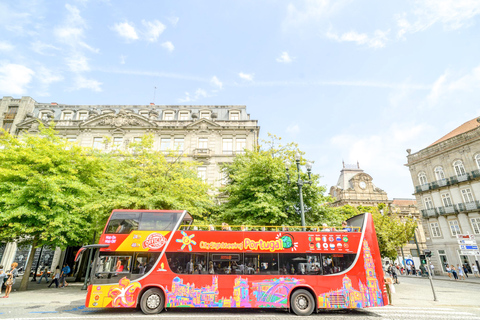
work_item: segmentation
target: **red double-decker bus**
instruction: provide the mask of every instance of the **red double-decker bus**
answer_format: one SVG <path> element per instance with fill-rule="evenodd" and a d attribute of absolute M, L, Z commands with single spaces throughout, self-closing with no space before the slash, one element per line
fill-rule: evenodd
<path fill-rule="evenodd" d="M 362 308 L 386 305 L 388 300 L 384 288 L 384 278 L 376 235 L 371 215 L 367 213 L 351 218 L 346 228 L 308 227 L 202 226 L 192 225 L 193 219 L 187 211 L 155 210 L 114 210 L 101 237 L 94 260 L 86 300 L 86 307 L 139 308 L 146 314 L 160 313 L 164 308 L 182 307 L 217 308 L 289 308 L 298 315 L 308 315 L 320 309 L 341 308 Z"/>

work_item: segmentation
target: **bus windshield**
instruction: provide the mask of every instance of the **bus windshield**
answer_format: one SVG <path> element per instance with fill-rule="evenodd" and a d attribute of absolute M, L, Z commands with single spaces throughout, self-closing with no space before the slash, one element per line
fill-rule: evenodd
<path fill-rule="evenodd" d="M 112 214 L 106 229 L 106 234 L 128 234 L 132 231 L 139 230 L 153 230 L 172 231 L 182 214 L 182 212 L 161 212 L 157 211 L 133 212 L 125 212 L 117 211 Z M 192 220 L 187 218 L 188 219 L 184 219 L 183 223 L 188 223 Z"/>

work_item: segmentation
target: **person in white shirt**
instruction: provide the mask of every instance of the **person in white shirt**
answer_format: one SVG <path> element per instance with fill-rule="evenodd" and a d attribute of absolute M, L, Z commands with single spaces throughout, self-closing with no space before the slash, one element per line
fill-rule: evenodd
<path fill-rule="evenodd" d="M 479 272 L 479 270 L 476 264 L 474 262 L 472 265 L 472 270 L 475 277 L 480 277 Z"/>

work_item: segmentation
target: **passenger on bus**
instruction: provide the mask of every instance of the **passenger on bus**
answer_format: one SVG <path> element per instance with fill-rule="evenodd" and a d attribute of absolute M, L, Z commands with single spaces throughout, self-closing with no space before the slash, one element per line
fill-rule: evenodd
<path fill-rule="evenodd" d="M 329 229 L 326 223 L 323 223 L 322 226 L 322 231 L 327 232 L 328 232 L 330 231 L 330 227 Z"/>
<path fill-rule="evenodd" d="M 192 274 L 194 270 L 194 265 L 192 259 L 191 259 L 187 262 L 186 269 L 188 274 Z"/>
<path fill-rule="evenodd" d="M 222 229 L 220 230 L 224 231 L 228 231 L 229 229 L 229 225 L 226 223 L 222 223 Z"/>
<path fill-rule="evenodd" d="M 214 266 L 212 261 L 209 262 L 209 266 L 208 273 L 210 274 L 214 274 Z"/>
<path fill-rule="evenodd" d="M 342 230 L 344 231 L 351 232 L 352 230 L 352 228 L 348 226 L 347 222 L 345 221 L 343 221 L 342 224 Z"/>

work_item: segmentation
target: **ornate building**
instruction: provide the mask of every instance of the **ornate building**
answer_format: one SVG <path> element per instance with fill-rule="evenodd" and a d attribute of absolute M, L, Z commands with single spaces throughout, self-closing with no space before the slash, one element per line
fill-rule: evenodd
<path fill-rule="evenodd" d="M 445 273 L 445 264 L 468 264 L 470 268 L 475 261 L 475 255 L 465 255 L 466 252 L 462 252 L 457 241 L 457 235 L 470 234 L 480 235 L 480 118 L 475 118 L 463 124 L 422 150 L 413 153 L 408 148 L 407 165 L 410 170 L 418 206 L 421 212 L 426 230 L 428 248 L 432 250 L 432 261 L 437 271 Z"/>
<path fill-rule="evenodd" d="M 254 149 L 257 144 L 259 129 L 257 120 L 251 120 L 244 105 L 213 105 L 209 106 L 191 105 L 72 105 L 53 103 L 40 103 L 29 97 L 16 98 L 4 97 L 0 100 L 0 126 L 14 135 L 38 132 L 39 121 L 47 124 L 53 121 L 56 129 L 61 136 L 84 147 L 89 147 L 109 151 L 113 149 L 127 150 L 129 142 L 136 141 L 146 134 L 152 134 L 154 138 L 154 149 L 163 151 L 176 150 L 184 154 L 187 160 L 195 160 L 201 163 L 197 168 L 199 176 L 214 187 L 222 186 L 224 179 L 220 167 L 221 163 L 233 161 L 236 154 L 243 153 L 245 149 Z M 16 248 L 11 248 L 0 245 L 0 262 L 7 266 L 14 258 L 13 252 L 17 252 Z M 8 256 L 8 259 L 2 259 L 2 251 L 4 257 Z"/>
<path fill-rule="evenodd" d="M 373 178 L 367 174 L 359 167 L 358 161 L 356 165 L 350 165 L 343 163 L 343 167 L 341 171 L 340 176 L 336 185 L 330 188 L 330 195 L 336 199 L 332 206 L 337 206 L 350 205 L 356 207 L 360 205 L 365 206 L 376 206 L 381 203 L 388 205 L 392 202 L 389 200 L 386 192 L 381 189 L 376 187 L 372 182 Z"/>

